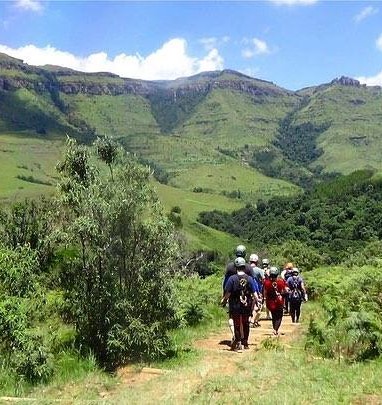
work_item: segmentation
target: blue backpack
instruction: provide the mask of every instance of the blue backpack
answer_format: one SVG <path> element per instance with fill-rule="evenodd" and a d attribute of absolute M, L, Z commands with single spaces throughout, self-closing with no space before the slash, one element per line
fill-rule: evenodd
<path fill-rule="evenodd" d="M 290 301 L 293 302 L 297 303 L 302 301 L 303 299 L 301 287 L 301 280 L 294 276 L 292 276 L 293 279 L 291 284 L 289 283 L 287 284 L 290 284 L 290 291 L 291 289 L 289 296 Z"/>

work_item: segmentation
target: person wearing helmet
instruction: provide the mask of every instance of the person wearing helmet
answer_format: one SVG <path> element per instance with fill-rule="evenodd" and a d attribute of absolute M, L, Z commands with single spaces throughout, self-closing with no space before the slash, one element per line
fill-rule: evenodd
<path fill-rule="evenodd" d="M 283 271 L 281 273 L 281 277 L 284 278 L 285 282 L 292 274 L 292 270 L 294 267 L 293 263 L 289 262 L 285 264 L 284 267 Z"/>
<path fill-rule="evenodd" d="M 287 287 L 284 279 L 279 277 L 279 272 L 277 267 L 272 266 L 269 271 L 269 278 L 264 281 L 264 297 L 266 301 L 266 305 L 272 315 L 273 334 L 278 337 L 278 332 L 282 322 L 284 305 L 284 297 L 287 292 Z"/>
<path fill-rule="evenodd" d="M 243 346 L 245 350 L 249 348 L 248 344 L 249 332 L 249 319 L 252 313 L 254 304 L 258 299 L 257 290 L 256 285 L 252 277 L 245 273 L 246 263 L 244 257 L 237 257 L 234 262 L 236 270 L 236 274 L 230 276 L 224 288 L 224 294 L 222 298 L 221 303 L 224 307 L 228 301 L 230 319 L 232 319 L 234 328 L 234 338 L 231 344 L 231 350 L 240 352 Z"/>
<path fill-rule="evenodd" d="M 262 293 L 264 276 L 264 272 L 258 265 L 259 259 L 258 254 L 252 253 L 249 258 L 249 262 L 251 269 L 251 275 L 257 285 L 259 293 L 259 298 L 258 305 L 255 305 L 254 309 L 254 313 L 252 319 L 252 324 L 255 328 L 260 326 L 259 321 L 261 313 L 262 305 Z"/>
<path fill-rule="evenodd" d="M 224 294 L 225 287 L 227 282 L 230 277 L 231 276 L 236 274 L 237 272 L 236 266 L 234 261 L 232 261 L 227 264 L 225 274 L 224 276 L 222 285 L 223 293 Z M 240 243 L 235 249 L 234 253 L 236 258 L 243 258 L 245 263 L 246 250 L 245 246 L 241 244 Z M 229 327 L 231 331 L 232 335 L 232 341 L 234 341 L 234 325 L 233 320 L 230 315 L 229 318 Z M 250 275 L 250 269 L 248 264 L 247 263 L 245 269 L 246 274 Z"/>
<path fill-rule="evenodd" d="M 307 301 L 307 296 L 305 287 L 304 282 L 302 278 L 299 274 L 299 269 L 295 267 L 292 270 L 292 274 L 287 281 L 287 285 L 289 290 L 288 297 L 289 295 L 290 311 L 290 315 L 293 323 L 298 323 L 299 321 L 301 310 L 301 305 L 302 301 Z"/>
<path fill-rule="evenodd" d="M 281 276 L 286 282 L 291 275 L 292 275 L 293 263 L 289 262 L 285 264 L 284 267 L 283 271 L 281 272 Z M 288 293 L 285 297 L 285 303 L 284 310 L 285 314 L 288 314 L 289 312 L 289 297 Z"/>
<path fill-rule="evenodd" d="M 236 268 L 234 262 L 234 261 L 227 263 L 226 270 L 223 281 L 223 292 L 226 283 L 231 275 L 237 274 L 236 273 Z M 246 249 L 244 245 L 241 244 L 237 246 L 235 250 L 235 254 L 236 258 L 240 257 L 244 259 L 245 259 L 246 253 Z M 245 269 L 246 274 L 251 275 L 251 270 L 250 266 L 246 262 Z"/>
<path fill-rule="evenodd" d="M 268 258 L 264 258 L 263 260 L 262 258 L 262 267 L 264 274 L 264 280 L 268 279 L 269 277 L 270 264 L 270 260 Z M 265 304 L 266 315 L 266 319 L 269 320 L 271 319 L 271 314 L 267 306 Z M 265 302 L 264 293 L 263 294 L 263 303 Z"/>
<path fill-rule="evenodd" d="M 267 278 L 269 277 L 270 262 L 269 259 L 265 258 L 263 259 L 262 260 L 262 268 L 264 273 L 264 277 Z"/>

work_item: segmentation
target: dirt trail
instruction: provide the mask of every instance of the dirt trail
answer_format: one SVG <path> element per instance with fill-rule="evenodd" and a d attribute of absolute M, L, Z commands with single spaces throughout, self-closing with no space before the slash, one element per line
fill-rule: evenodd
<path fill-rule="evenodd" d="M 182 403 L 182 399 L 195 389 L 205 379 L 217 375 L 221 376 L 234 374 L 242 360 L 243 356 L 253 356 L 263 340 L 267 339 L 277 339 L 282 343 L 286 344 L 299 334 L 301 330 L 299 324 L 293 324 L 289 316 L 284 316 L 280 330 L 280 337 L 274 337 L 272 333 L 272 324 L 270 320 L 260 320 L 260 327 L 251 328 L 249 340 L 249 350 L 244 350 L 238 353 L 230 350 L 230 345 L 231 334 L 228 327 L 228 321 L 226 327 L 222 327 L 218 332 L 212 334 L 208 337 L 194 342 L 194 347 L 201 352 L 202 356 L 197 365 L 191 370 L 186 369 L 166 371 L 146 368 L 138 372 L 128 367 L 119 370 L 119 375 L 121 382 L 120 388 L 134 389 L 150 381 L 149 390 L 153 390 L 154 400 L 152 403 L 158 403 L 158 401 L 169 401 L 172 403 Z M 168 388 L 171 383 L 171 398 L 169 398 Z"/>

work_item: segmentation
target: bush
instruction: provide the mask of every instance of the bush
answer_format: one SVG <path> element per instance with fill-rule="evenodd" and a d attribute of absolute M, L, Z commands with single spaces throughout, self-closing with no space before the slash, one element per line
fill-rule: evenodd
<path fill-rule="evenodd" d="M 311 319 L 308 332 L 307 346 L 316 349 L 322 356 L 344 358 L 350 361 L 359 361 L 374 358 L 382 355 L 382 322 L 380 316 L 382 308 L 382 301 L 380 292 L 382 288 L 382 276 L 379 268 L 367 267 L 352 269 L 341 267 L 334 268 L 322 268 L 306 274 L 307 284 L 312 291 L 312 295 L 317 298 L 322 309 L 315 313 L 315 318 Z"/>
<path fill-rule="evenodd" d="M 105 163 L 111 168 L 108 175 L 91 164 L 91 151 L 69 139 L 64 159 L 58 166 L 60 177 L 60 188 L 59 203 L 61 216 L 57 231 L 60 240 L 71 249 L 61 254 L 60 273 L 64 294 L 66 317 L 74 323 L 77 333 L 77 342 L 80 347 L 92 352 L 101 366 L 112 368 L 130 359 L 152 359 L 167 352 L 170 346 L 167 334 L 176 321 L 172 294 L 171 271 L 175 264 L 177 250 L 172 223 L 167 219 L 149 183 L 150 169 L 141 167 L 121 150 Z"/>
<path fill-rule="evenodd" d="M 292 240 L 285 242 L 279 246 L 272 246 L 270 249 L 273 263 L 279 263 L 280 266 L 282 266 L 287 262 L 293 262 L 300 270 L 304 270 L 308 271 L 312 270 L 324 262 L 322 256 L 318 253 L 316 249 L 310 247 L 306 244 L 295 240 Z"/>

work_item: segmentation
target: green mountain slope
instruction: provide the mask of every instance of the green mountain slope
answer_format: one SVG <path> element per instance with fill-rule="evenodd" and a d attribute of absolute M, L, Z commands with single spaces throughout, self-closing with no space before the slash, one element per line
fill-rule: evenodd
<path fill-rule="evenodd" d="M 346 78 L 337 79 L 330 83 L 294 92 L 279 87 L 270 82 L 259 80 L 231 70 L 204 73 L 171 81 L 149 81 L 126 79 L 110 73 L 84 73 L 57 66 L 34 67 L 0 53 L 0 136 L 20 135 L 29 139 L 62 140 L 68 135 L 89 143 L 97 136 L 108 135 L 120 140 L 124 147 L 153 168 L 155 175 L 170 186 L 190 192 L 228 196 L 243 204 L 260 198 L 297 193 L 301 185 L 312 184 L 330 172 L 348 173 L 361 167 L 382 170 L 382 162 L 379 157 L 382 150 L 382 136 L 381 89 L 362 86 L 355 80 Z M 21 158 L 14 160 L 13 173 L 23 163 Z"/>
<path fill-rule="evenodd" d="M 367 168 L 382 169 L 382 161 L 380 157 L 382 150 L 382 113 L 381 109 L 382 97 L 382 89 L 377 87 L 372 88 L 356 85 L 342 85 L 335 82 L 311 95 L 306 106 L 296 113 L 293 120 L 296 125 L 309 122 L 318 125 L 329 123 L 328 129 L 317 137 L 317 147 L 322 149 L 322 153 L 316 160 L 311 163 L 312 167 L 320 165 L 327 171 L 338 171 L 342 173 L 349 173 L 357 169 Z"/>

